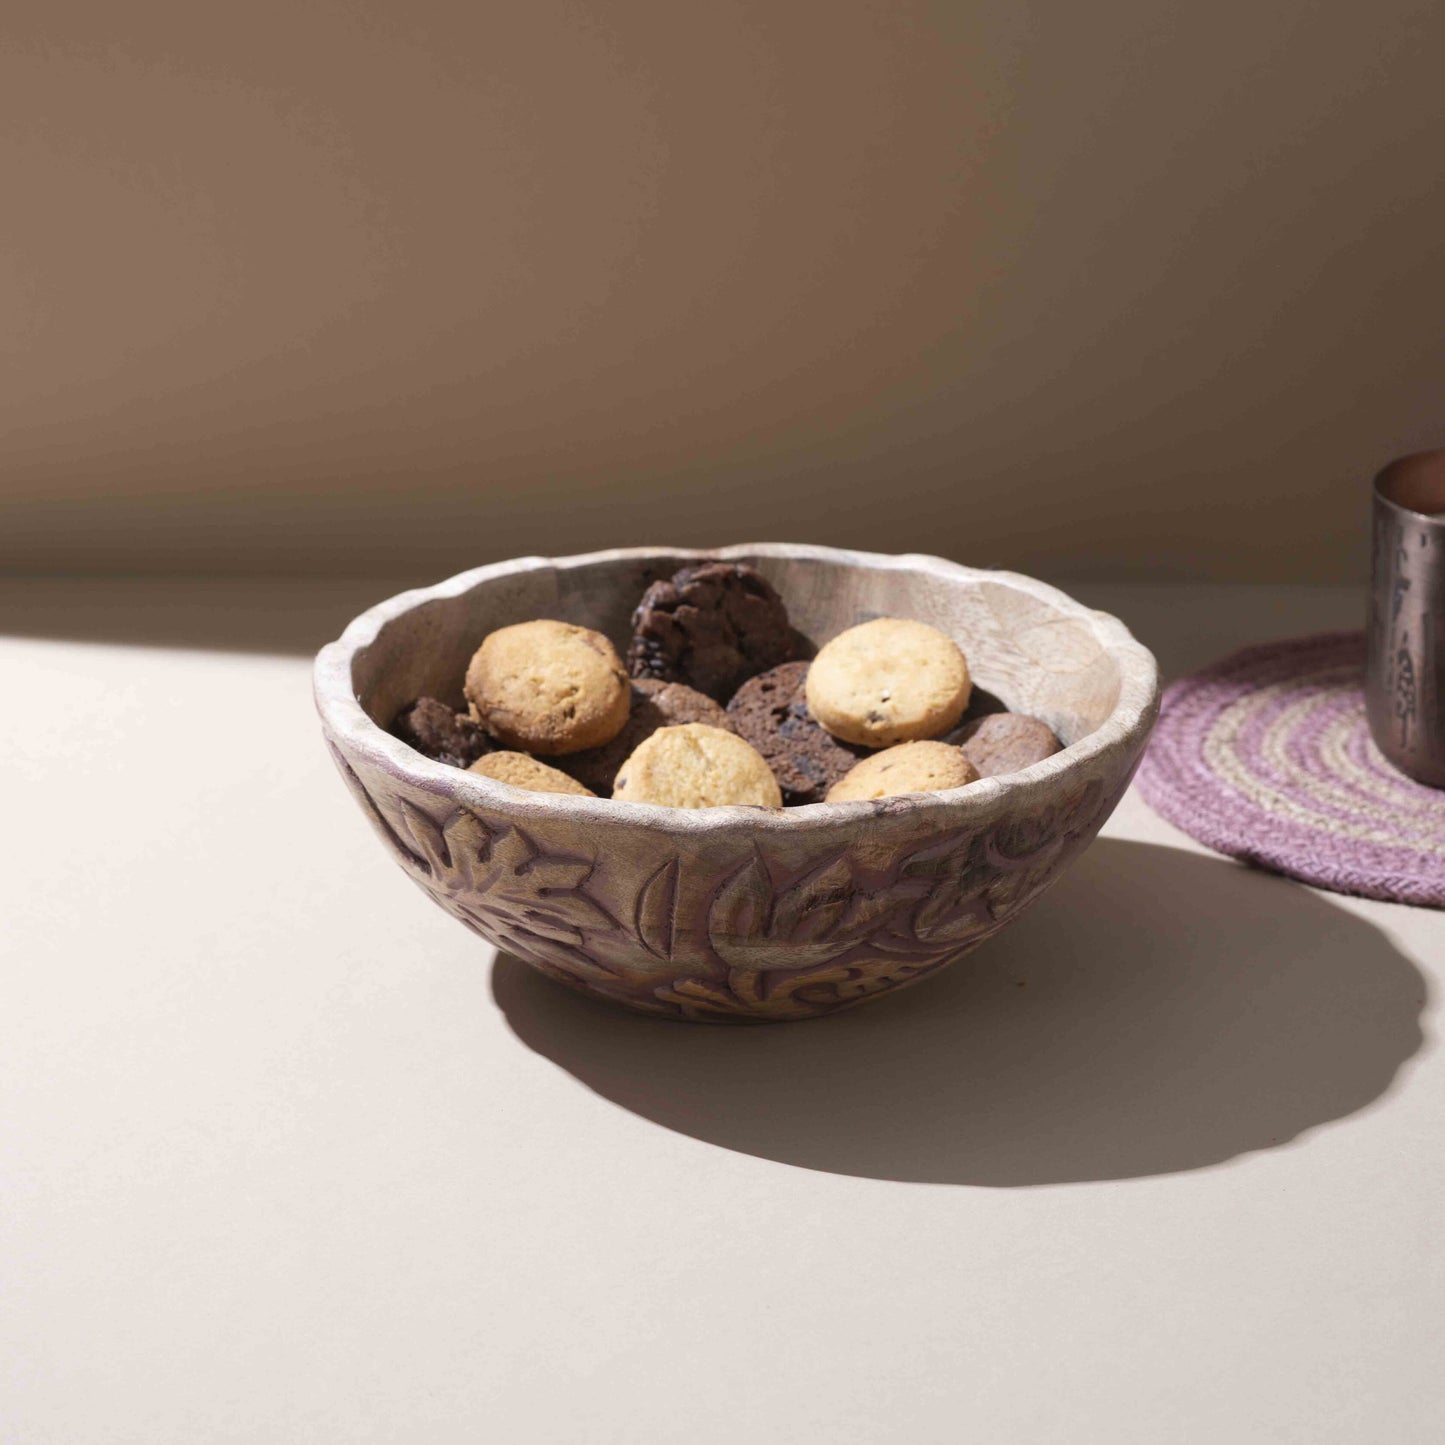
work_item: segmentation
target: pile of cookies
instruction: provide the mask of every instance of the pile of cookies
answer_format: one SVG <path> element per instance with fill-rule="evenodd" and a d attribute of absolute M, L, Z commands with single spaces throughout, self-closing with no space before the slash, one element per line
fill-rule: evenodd
<path fill-rule="evenodd" d="M 783 599 L 757 569 L 742 563 L 704 561 L 648 587 L 634 614 L 626 664 L 606 636 L 574 624 L 542 619 L 504 627 L 487 635 L 469 663 L 462 689 L 469 709 L 462 713 L 431 697 L 404 707 L 392 726 L 395 735 L 429 757 L 521 788 L 688 808 L 733 805 L 774 807 L 850 801 L 953 788 L 1029 765 L 1058 751 L 1061 743 L 1040 719 L 981 707 L 963 654 L 950 637 L 918 621 L 878 617 L 839 634 L 810 659 L 811 646 L 791 625 Z"/>

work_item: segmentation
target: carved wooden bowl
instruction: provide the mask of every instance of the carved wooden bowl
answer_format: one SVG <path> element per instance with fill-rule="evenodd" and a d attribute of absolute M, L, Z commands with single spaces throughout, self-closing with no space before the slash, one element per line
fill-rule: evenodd
<path fill-rule="evenodd" d="M 1025 576 L 972 569 L 927 556 L 887 556 L 789 544 L 760 544 L 710 551 L 631 549 L 558 559 L 528 558 L 487 566 L 387 601 L 361 615 L 316 659 L 316 698 L 329 748 L 356 801 L 408 875 L 445 909 L 495 945 L 567 985 L 654 1014 L 695 1020 L 800 1019 L 826 1013 L 917 981 L 976 947 L 1019 915 L 1091 841 L 1126 789 L 1158 709 L 1156 663 L 1119 622 Z M 881 615 L 916 618 L 947 631 L 964 647 L 975 682 L 1015 709 L 1043 717 L 1067 746 L 1059 754 L 1021 771 L 946 792 L 775 811 L 736 807 L 692 811 L 524 791 L 424 758 L 384 730 L 400 706 L 421 694 L 460 704 L 465 664 L 488 630 L 546 616 L 598 628 L 624 651 L 631 612 L 647 583 L 705 555 L 752 562 L 778 587 L 798 628 L 818 646 L 848 626 Z"/>

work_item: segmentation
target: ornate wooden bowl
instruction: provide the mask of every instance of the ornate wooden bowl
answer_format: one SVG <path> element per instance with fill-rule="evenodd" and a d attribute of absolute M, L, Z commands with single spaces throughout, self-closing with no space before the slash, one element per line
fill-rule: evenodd
<path fill-rule="evenodd" d="M 560 559 L 528 558 L 487 566 L 382 603 L 357 618 L 316 660 L 315 693 L 329 750 L 359 805 L 403 868 L 439 905 L 497 946 L 565 984 L 639 1010 L 686 1020 L 797 1019 L 820 1015 L 917 981 L 971 950 L 1018 916 L 1091 841 L 1129 784 L 1158 708 L 1155 660 L 1119 622 L 1025 576 L 973 569 L 923 555 L 887 556 L 792 544 L 758 544 L 707 552 L 633 548 Z M 975 681 L 1012 708 L 1044 718 L 1067 746 L 1031 768 L 946 792 L 773 811 L 735 807 L 691 811 L 518 790 L 423 757 L 384 730 L 400 705 L 425 693 L 461 704 L 460 683 L 469 657 L 488 630 L 530 618 L 553 617 L 599 629 L 625 650 L 631 611 L 647 584 L 700 556 L 747 560 L 767 575 L 784 597 L 797 628 L 819 646 L 847 626 L 881 615 L 917 618 L 950 633 L 965 650 Z"/>

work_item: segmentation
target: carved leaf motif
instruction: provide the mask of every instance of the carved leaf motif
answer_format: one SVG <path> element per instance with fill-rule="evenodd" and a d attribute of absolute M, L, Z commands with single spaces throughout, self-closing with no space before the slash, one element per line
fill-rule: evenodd
<path fill-rule="evenodd" d="M 399 831 L 404 841 L 409 838 L 412 846 L 410 850 L 433 877 L 443 877 L 451 870 L 452 860 L 449 847 L 442 830 L 430 816 L 403 798 L 397 805 L 400 823 Z"/>
<path fill-rule="evenodd" d="M 628 994 L 618 988 L 619 978 L 582 951 L 537 940 L 529 935 L 512 933 L 502 930 L 501 946 L 510 952 L 568 982 L 583 987 L 590 992 L 601 992 L 610 997 L 628 1001 Z"/>
<path fill-rule="evenodd" d="M 653 996 L 655 1000 L 677 1016 L 689 1019 L 723 1022 L 758 1018 L 758 1010 L 754 1003 L 693 978 L 684 977 L 655 990 Z M 767 1001 L 767 1017 L 781 1019 L 812 1017 L 820 1011 L 817 1007 L 785 995 L 775 997 L 770 995 Z"/>
<path fill-rule="evenodd" d="M 466 925 L 569 985 L 656 1013 L 719 1020 L 758 1016 L 789 1018 L 820 1014 L 925 976 L 989 936 L 1043 888 L 1067 858 L 1082 848 L 1122 789 L 1096 780 L 1034 813 L 1013 813 L 990 828 L 957 830 L 928 838 L 898 860 L 862 844 L 836 852 L 800 873 L 756 845 L 721 879 L 705 870 L 693 875 L 678 854 L 658 854 L 640 888 L 626 885 L 607 860 L 547 847 L 525 830 L 452 806 L 444 816 L 386 792 L 376 799 L 334 750 L 345 780 L 412 877 Z"/>
<path fill-rule="evenodd" d="M 653 990 L 653 997 L 663 1004 L 672 1006 L 675 1012 L 684 1017 L 744 1018 L 752 1016 L 752 1010 L 734 995 L 716 984 L 692 977 L 683 976 Z"/>
<path fill-rule="evenodd" d="M 996 867 L 1009 868 L 1029 862 L 1041 848 L 1047 846 L 1051 839 L 1038 824 L 1038 820 L 1028 820 L 1008 828 L 999 830 L 990 840 L 990 860 Z"/>
<path fill-rule="evenodd" d="M 515 828 L 494 832 L 466 809 L 454 810 L 441 827 L 419 808 L 402 803 L 402 825 L 416 851 L 402 843 L 406 856 L 426 874 L 421 880 L 455 916 L 499 945 L 524 954 L 545 951 L 558 965 L 595 980 L 617 977 L 588 950 L 588 930 L 614 936 L 622 931 L 607 909 L 585 888 L 595 868 L 594 860 L 542 851 L 527 834 Z"/>
<path fill-rule="evenodd" d="M 655 957 L 662 960 L 670 960 L 674 953 L 680 865 L 676 856 L 667 860 L 645 882 L 638 895 L 634 924 L 639 941 Z"/>
<path fill-rule="evenodd" d="M 1061 821 L 1061 831 L 1065 837 L 1071 839 L 1096 828 L 1107 811 L 1111 811 L 1122 794 L 1122 787 L 1109 803 L 1108 808 L 1104 808 L 1104 784 L 1098 778 L 1090 780 L 1068 807 Z"/>
<path fill-rule="evenodd" d="M 893 927 L 896 917 L 928 893 L 933 880 L 920 878 L 897 880 L 890 887 L 857 892 L 850 901 L 846 913 L 836 936 L 854 941 L 872 940 L 877 934 Z"/>
<path fill-rule="evenodd" d="M 807 951 L 807 946 L 826 941 L 848 915 L 855 880 L 847 852 L 838 855 L 800 878 L 776 894 L 771 907 L 771 936 L 776 940 L 785 941 Z"/>
<path fill-rule="evenodd" d="M 759 967 L 760 945 L 768 941 L 773 898 L 771 878 L 762 855 L 755 850 L 751 858 L 724 881 L 714 897 L 707 918 L 707 932 L 711 948 L 727 967 L 727 983 L 733 994 L 745 1004 L 759 1005 L 765 997 L 767 984 Z"/>
<path fill-rule="evenodd" d="M 988 932 L 995 926 L 993 917 L 986 901 L 979 894 L 963 891 L 951 880 L 942 882 L 920 906 L 913 918 L 913 930 L 918 939 L 931 945 L 957 945 Z"/>
<path fill-rule="evenodd" d="M 452 814 L 443 827 L 442 832 L 455 879 L 462 888 L 471 891 L 478 888 L 491 855 L 493 835 L 481 820 L 466 810 L 459 810 Z"/>
<path fill-rule="evenodd" d="M 525 919 L 546 936 L 581 943 L 581 930 L 592 926 L 616 931 L 618 925 L 607 910 L 584 887 L 596 867 L 592 860 L 569 855 L 543 852 L 527 834 L 513 828 L 493 841 L 486 876 L 476 879 L 483 908 Z"/>
<path fill-rule="evenodd" d="M 986 894 L 986 900 L 993 917 L 1001 924 L 1039 891 L 1052 875 L 1058 850 L 1050 849 L 1047 857 L 1038 866 L 1026 869 L 1017 869 L 997 875 L 989 884 Z"/>
<path fill-rule="evenodd" d="M 766 998 L 771 1008 L 780 1008 L 802 991 L 822 985 L 833 988 L 845 981 L 853 971 L 844 966 L 836 964 L 824 967 L 814 967 L 785 972 L 770 972 L 767 976 Z"/>
<path fill-rule="evenodd" d="M 595 869 L 595 859 L 542 850 L 531 837 L 515 827 L 507 834 L 508 850 L 507 861 L 516 875 L 527 877 L 540 892 L 569 892 L 580 888 Z"/>
<path fill-rule="evenodd" d="M 716 892 L 707 914 L 707 933 L 712 947 L 725 962 L 744 961 L 748 943 L 766 935 L 769 907 L 772 897 L 772 883 L 762 856 L 755 851 L 750 859 L 728 876 Z"/>
<path fill-rule="evenodd" d="M 946 834 L 934 841 L 913 851 L 903 859 L 897 870 L 899 878 L 935 877 L 959 871 L 967 867 L 971 861 L 979 843 L 979 834 L 972 830 Z"/>
<path fill-rule="evenodd" d="M 489 860 L 488 887 L 496 887 L 501 880 L 514 878 L 530 871 L 538 855 L 538 851 L 527 834 L 516 827 L 507 830 L 495 840 Z M 528 894 L 533 890 L 529 884 Z"/>

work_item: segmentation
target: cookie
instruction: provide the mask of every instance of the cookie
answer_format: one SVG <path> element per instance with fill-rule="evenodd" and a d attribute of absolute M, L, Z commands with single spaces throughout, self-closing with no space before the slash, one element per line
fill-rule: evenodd
<path fill-rule="evenodd" d="M 718 561 L 691 565 L 648 587 L 633 615 L 634 634 L 628 651 L 628 669 L 632 676 L 684 683 L 724 704 L 748 678 L 795 656 L 797 645 L 784 603 L 770 583 L 749 564 Z"/>
<path fill-rule="evenodd" d="M 525 790 L 583 796 L 596 796 L 592 792 L 574 779 L 526 754 L 512 751 L 495 751 L 481 758 L 470 766 L 470 771 Z"/>
<path fill-rule="evenodd" d="M 966 756 L 982 777 L 990 777 L 1027 767 L 1060 751 L 1062 744 L 1055 734 L 1039 719 L 1024 714 L 998 713 L 980 718 L 960 729 L 953 735 Z"/>
<path fill-rule="evenodd" d="M 735 730 L 725 710 L 710 698 L 683 684 L 650 679 L 634 679 L 631 684 L 631 703 L 629 716 L 621 731 L 610 741 L 602 746 L 569 755 L 559 761 L 559 767 L 600 796 L 610 796 L 615 777 L 623 762 L 644 740 L 660 728 L 697 722 L 731 731 Z"/>
<path fill-rule="evenodd" d="M 978 780 L 980 774 L 957 747 L 937 741 L 916 741 L 902 744 L 871 755 L 860 762 L 828 792 L 827 801 L 833 803 L 873 799 L 909 793 L 939 791 L 963 786 Z"/>
<path fill-rule="evenodd" d="M 467 715 L 458 713 L 435 698 L 422 697 L 402 709 L 393 722 L 392 731 L 395 736 L 429 758 L 464 769 L 492 749 L 493 744 L 484 731 Z"/>
<path fill-rule="evenodd" d="M 699 808 L 742 804 L 781 807 L 781 791 L 764 758 L 752 746 L 732 732 L 696 723 L 658 729 L 627 758 L 615 781 L 613 799 L 683 808 Z"/>
<path fill-rule="evenodd" d="M 975 679 L 971 688 L 968 705 L 956 725 L 945 734 L 940 735 L 939 740 L 957 743 L 967 734 L 966 730 L 986 715 L 1010 711 L 1007 705 L 996 695 L 981 687 Z"/>
<path fill-rule="evenodd" d="M 924 623 L 882 617 L 846 630 L 826 644 L 812 663 L 804 687 L 811 715 L 829 732 L 847 742 L 877 748 L 901 742 L 934 738 L 954 726 L 969 703 L 971 684 L 965 657 L 949 637 Z"/>
<path fill-rule="evenodd" d="M 504 746 L 544 756 L 564 754 L 602 745 L 612 739 L 628 721 L 630 694 L 627 678 L 615 649 L 603 634 L 560 621 L 540 620 L 507 626 L 488 635 L 468 665 L 464 688 L 474 718 Z"/>
<path fill-rule="evenodd" d="M 836 740 L 810 716 L 805 695 L 805 680 L 810 664 L 800 660 L 781 664 L 742 684 L 726 709 L 736 731 L 764 757 L 779 782 L 786 805 L 820 803 L 831 786 L 842 778 L 866 753 L 865 749 Z"/>

